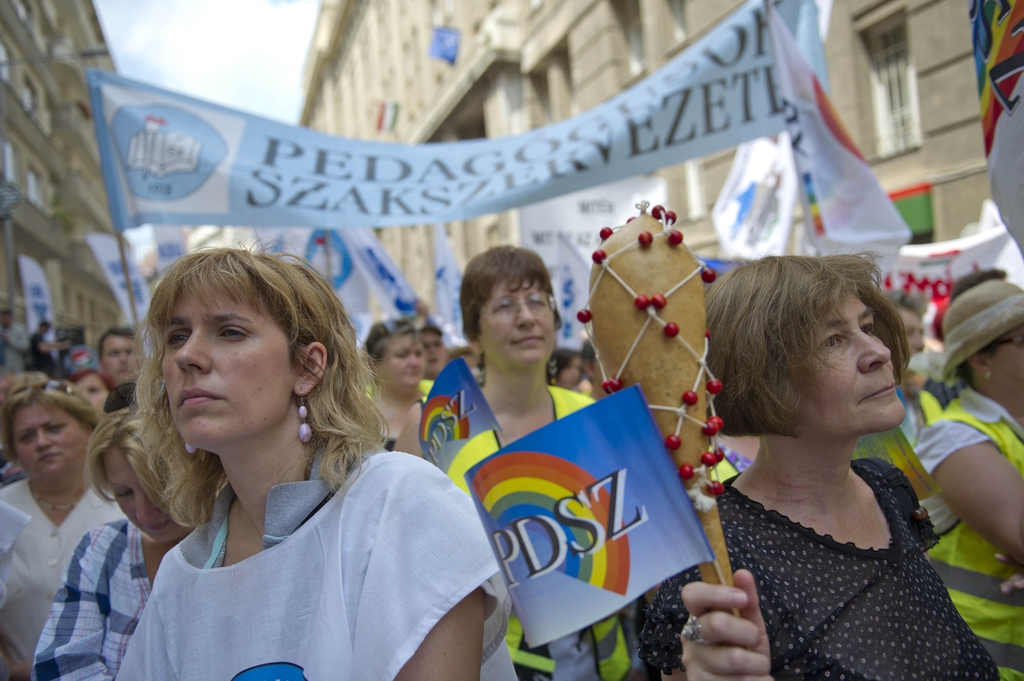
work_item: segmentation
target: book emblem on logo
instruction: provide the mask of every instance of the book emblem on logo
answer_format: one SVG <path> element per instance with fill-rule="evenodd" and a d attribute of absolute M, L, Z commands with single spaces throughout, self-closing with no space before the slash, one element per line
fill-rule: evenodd
<path fill-rule="evenodd" d="M 121 159 L 125 179 L 131 193 L 139 197 L 152 200 L 175 200 L 190 195 L 204 185 L 227 155 L 227 145 L 217 130 L 208 123 L 189 111 L 169 106 L 141 106 L 120 108 L 111 121 L 111 132 Z"/>
<path fill-rule="evenodd" d="M 198 169 L 200 154 L 203 145 L 198 139 L 180 131 L 167 132 L 164 128 L 168 125 L 166 119 L 150 115 L 145 118 L 144 129 L 130 138 L 126 166 L 130 169 L 139 169 L 143 171 L 144 176 L 152 175 L 161 178 L 173 173 L 186 172 L 194 172 Z"/>

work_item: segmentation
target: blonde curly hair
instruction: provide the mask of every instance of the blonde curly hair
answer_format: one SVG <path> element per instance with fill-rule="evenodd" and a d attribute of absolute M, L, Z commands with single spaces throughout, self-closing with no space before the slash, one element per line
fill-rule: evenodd
<path fill-rule="evenodd" d="M 179 259 L 168 270 L 154 293 L 140 333 L 136 334 L 135 353 L 143 359 L 137 386 L 137 407 L 142 422 L 141 441 L 167 462 L 168 478 L 167 491 L 162 496 L 173 519 L 179 524 L 196 527 L 210 521 L 216 495 L 227 480 L 219 456 L 202 450 L 187 455 L 184 442 L 173 421 L 163 380 L 162 363 L 166 345 L 163 330 L 169 325 L 177 307 L 187 299 L 209 307 L 218 299 L 253 308 L 273 320 L 287 336 L 293 368 L 319 375 L 319 370 L 309 366 L 301 348 L 314 341 L 326 347 L 326 365 L 317 385 L 306 397 L 313 437 L 305 446 L 309 468 L 316 453 L 323 453 L 318 475 L 335 491 L 366 453 L 382 449 L 387 426 L 368 393 L 374 379 L 364 352 L 357 346 L 355 329 L 346 311 L 324 278 L 305 261 L 292 256 L 267 254 L 238 249 L 221 248 L 194 252 Z"/>

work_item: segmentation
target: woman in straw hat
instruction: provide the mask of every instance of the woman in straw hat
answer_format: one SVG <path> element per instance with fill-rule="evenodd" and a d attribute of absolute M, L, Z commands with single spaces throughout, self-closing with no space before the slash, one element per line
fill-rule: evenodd
<path fill-rule="evenodd" d="M 967 291 L 952 302 L 943 321 L 946 350 L 943 376 L 948 382 L 960 378 L 967 386 L 958 398 L 950 403 L 938 421 L 923 431 L 917 450 L 921 461 L 942 487 L 942 495 L 928 501 L 938 530 L 946 532 L 931 553 L 932 562 L 944 580 L 957 607 L 996 660 L 1003 679 L 1024 679 L 1024 540 L 1024 328 L 1024 290 L 1004 281 L 987 281 Z"/>

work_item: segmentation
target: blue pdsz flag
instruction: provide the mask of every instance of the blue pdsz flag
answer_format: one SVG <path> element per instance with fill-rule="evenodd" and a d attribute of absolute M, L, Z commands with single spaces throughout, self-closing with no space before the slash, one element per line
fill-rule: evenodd
<path fill-rule="evenodd" d="M 458 358 L 448 363 L 435 380 L 422 412 L 419 435 L 422 451 L 427 459 L 446 472 L 461 448 L 473 437 L 487 430 L 501 430 L 498 422 L 464 359 Z"/>
<path fill-rule="evenodd" d="M 584 628 L 624 608 L 660 582 L 681 571 L 713 559 L 713 553 L 639 387 L 633 386 L 554 422 L 514 442 L 473 467 L 465 476 L 508 588 L 528 643 L 535 647 Z"/>
<path fill-rule="evenodd" d="M 432 58 L 442 59 L 453 65 L 456 60 L 458 55 L 460 36 L 460 30 L 443 26 L 435 26 L 432 41 L 429 49 L 428 56 Z"/>

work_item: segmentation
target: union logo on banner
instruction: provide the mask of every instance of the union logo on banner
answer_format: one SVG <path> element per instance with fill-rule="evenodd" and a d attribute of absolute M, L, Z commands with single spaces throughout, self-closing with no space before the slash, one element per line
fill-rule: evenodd
<path fill-rule="evenodd" d="M 114 143 L 119 153 L 125 177 L 132 193 L 142 198 L 160 200 L 177 200 L 192 194 L 206 182 L 227 153 L 227 145 L 215 129 L 195 115 L 178 108 L 167 106 L 126 107 L 119 109 L 112 119 L 111 128 Z"/>
<path fill-rule="evenodd" d="M 661 581 L 681 571 L 714 558 L 696 514 L 677 475 L 639 386 L 633 386 L 554 422 L 509 445 L 472 468 L 464 475 L 505 580 L 528 644 L 535 647 L 584 628 L 619 611 Z"/>
<path fill-rule="evenodd" d="M 998 123 L 1004 111 L 1009 115 L 1013 115 L 1019 107 L 1021 96 L 1013 93 L 1024 70 L 1024 2 L 972 0 L 970 12 L 974 42 L 975 67 L 979 90 L 986 155 L 991 152 Z"/>
<path fill-rule="evenodd" d="M 421 448 L 427 460 L 446 472 L 459 451 L 472 437 L 489 430 L 500 430 L 498 423 L 465 360 L 460 358 L 449 362 L 435 380 L 422 410 L 419 432 Z"/>
<path fill-rule="evenodd" d="M 650 519 L 644 505 L 633 509 L 631 519 L 619 518 L 622 508 L 618 502 L 625 489 L 627 468 L 620 469 L 600 481 L 581 467 L 559 457 L 537 452 L 518 452 L 494 459 L 480 468 L 473 480 L 473 492 L 498 525 L 504 527 L 493 538 L 501 544 L 502 565 L 511 587 L 519 584 L 509 564 L 522 554 L 530 579 L 555 570 L 587 584 L 622 595 L 626 593 L 630 572 L 630 554 L 627 533 Z M 543 562 L 528 529 L 532 523 L 539 527 L 548 546 L 554 548 Z"/>

